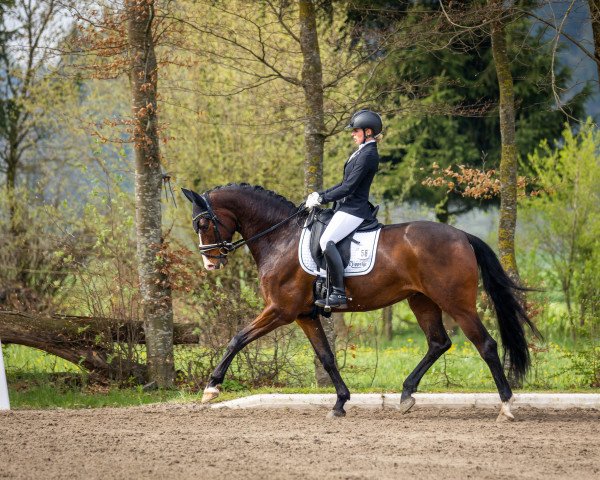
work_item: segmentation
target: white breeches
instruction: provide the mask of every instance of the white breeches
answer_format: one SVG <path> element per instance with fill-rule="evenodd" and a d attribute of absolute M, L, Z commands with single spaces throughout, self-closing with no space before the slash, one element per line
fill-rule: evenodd
<path fill-rule="evenodd" d="M 336 244 L 352 232 L 357 229 L 359 225 L 363 222 L 362 218 L 340 211 L 338 211 L 333 216 L 320 239 L 320 245 L 322 250 L 324 251 L 326 246 L 329 241 L 333 241 Z"/>

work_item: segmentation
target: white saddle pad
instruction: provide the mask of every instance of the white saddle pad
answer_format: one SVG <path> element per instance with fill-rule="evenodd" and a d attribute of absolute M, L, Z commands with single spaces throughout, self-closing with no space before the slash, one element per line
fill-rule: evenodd
<path fill-rule="evenodd" d="M 355 241 L 351 242 L 351 253 L 349 263 L 344 272 L 344 276 L 358 276 L 368 274 L 374 266 L 379 236 L 381 228 L 375 230 L 355 233 L 353 237 Z M 304 271 L 313 275 L 318 275 L 319 270 L 310 252 L 310 242 L 311 232 L 307 227 L 302 230 L 299 246 L 299 262 Z"/>

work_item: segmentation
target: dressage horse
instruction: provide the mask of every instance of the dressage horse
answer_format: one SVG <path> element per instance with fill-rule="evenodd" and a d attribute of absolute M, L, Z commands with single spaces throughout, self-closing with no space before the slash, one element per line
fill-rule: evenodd
<path fill-rule="evenodd" d="M 451 342 L 442 322 L 442 311 L 452 316 L 490 368 L 502 402 L 499 419 L 514 419 L 510 408 L 513 396 L 497 351 L 497 344 L 481 322 L 476 309 L 479 267 L 485 289 L 495 307 L 503 346 L 515 379 L 523 378 L 529 366 L 529 353 L 523 326 L 525 322 L 538 333 L 514 293 L 519 287 L 508 277 L 491 248 L 479 238 L 447 225 L 428 221 L 418 221 L 384 226 L 380 234 L 374 269 L 364 277 L 347 277 L 348 311 L 365 311 L 378 309 L 406 299 L 427 339 L 429 351 L 403 383 L 400 408 L 405 414 L 415 404 L 414 394 L 422 377 L 440 356 L 450 348 Z M 302 223 L 309 214 L 303 206 L 298 207 L 283 197 L 261 187 L 244 184 L 230 184 L 215 188 L 201 195 L 189 190 L 182 190 L 193 205 L 193 226 L 198 236 L 205 267 L 212 271 L 226 266 L 228 254 L 243 245 L 247 245 L 258 267 L 260 288 L 265 304 L 264 310 L 231 340 L 222 359 L 210 377 L 202 398 L 203 404 L 217 397 L 226 372 L 236 354 L 246 345 L 278 327 L 295 322 L 302 328 L 336 388 L 337 400 L 328 417 L 345 416 L 344 404 L 350 399 L 350 392 L 341 377 L 318 316 L 314 314 L 313 276 L 303 271 L 298 260 L 298 249 Z M 242 239 L 232 243 L 234 232 L 239 232 Z"/>

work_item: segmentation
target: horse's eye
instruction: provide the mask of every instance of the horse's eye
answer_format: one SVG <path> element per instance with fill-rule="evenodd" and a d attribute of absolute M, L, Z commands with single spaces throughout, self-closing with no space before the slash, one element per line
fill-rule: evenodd
<path fill-rule="evenodd" d="M 198 222 L 198 230 L 199 230 L 203 231 L 208 229 L 209 225 L 208 221 L 205 219 L 200 219 Z"/>

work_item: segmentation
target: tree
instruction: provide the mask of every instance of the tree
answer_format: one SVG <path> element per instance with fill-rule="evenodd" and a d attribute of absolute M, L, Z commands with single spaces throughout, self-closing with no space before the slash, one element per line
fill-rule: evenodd
<path fill-rule="evenodd" d="M 498 245 L 500 256 L 500 262 L 511 278 L 518 283 L 519 278 L 515 254 L 515 233 L 517 218 L 517 149 L 515 135 L 515 105 L 514 85 L 507 50 L 504 17 L 506 13 L 502 5 L 503 1 L 495 0 L 490 0 L 490 5 L 498 9 L 496 17 L 491 26 L 491 35 L 492 51 L 495 64 L 499 90 L 499 111 L 501 140 L 500 179 L 501 186 L 500 197 L 500 217 L 498 231 Z"/>
<path fill-rule="evenodd" d="M 46 46 L 47 37 L 53 34 L 53 24 L 58 7 L 55 1 L 51 0 L 47 3 L 18 0 L 11 10 L 11 20 L 6 19 L 3 5 L 1 20 L 2 38 L 0 44 L 0 60 L 3 77 L 0 83 L 1 92 L 0 99 L 0 172 L 4 173 L 11 235 L 15 240 L 23 238 L 26 220 L 19 208 L 19 199 L 16 192 L 19 177 L 24 165 L 27 150 L 31 150 L 44 134 L 39 116 L 35 114 L 34 106 L 48 91 L 44 84 L 48 81 L 44 71 L 48 66 L 49 55 Z M 25 260 L 21 259 L 17 278 L 23 285 L 27 283 Z M 27 249 L 24 243 L 21 248 Z M 16 44 L 11 46 L 9 41 Z"/>
<path fill-rule="evenodd" d="M 594 61 L 595 59 L 598 75 L 598 80 L 600 83 L 600 0 L 588 0 L 588 5 L 590 13 L 590 19 L 592 27 L 594 42 Z"/>
<path fill-rule="evenodd" d="M 0 306 L 41 311 L 56 308 L 61 299 L 61 288 L 72 284 L 64 261 L 55 257 L 56 244 L 50 232 L 56 233 L 55 224 L 65 227 L 63 222 L 52 223 L 48 217 L 57 212 L 56 207 L 75 190 L 64 186 L 71 173 L 69 169 L 73 162 L 82 158 L 84 149 L 76 128 L 80 89 L 76 80 L 64 76 L 64 65 L 54 53 L 64 40 L 65 26 L 62 18 L 64 6 L 54 1 L 32 1 L 18 0 L 0 5 L 0 128 L 0 179 L 2 186 L 0 193 L 0 246 L 2 267 L 0 271 Z M 79 230 L 75 226 L 71 231 L 75 234 Z"/>
<path fill-rule="evenodd" d="M 490 31 L 491 7 L 480 1 L 444 3 L 445 12 L 439 11 L 440 3 L 435 1 L 428 12 L 438 10 L 437 17 L 427 17 L 428 29 L 433 32 L 427 41 L 416 42 L 413 49 L 396 50 L 387 61 L 374 86 L 378 90 L 395 92 L 402 82 L 410 86 L 402 95 L 384 95 L 381 101 L 391 109 L 396 108 L 397 113 L 388 118 L 388 131 L 383 148 L 383 159 L 394 168 L 386 176 L 385 198 L 392 199 L 411 197 L 435 208 L 439 221 L 447 221 L 451 215 L 463 213 L 471 209 L 497 203 L 466 198 L 452 192 L 434 191 L 422 185 L 422 180 L 429 174 L 434 163 L 442 168 L 458 164 L 473 168 L 497 168 L 501 157 L 500 118 L 495 113 L 499 96 L 499 87 L 493 59 Z M 515 94 L 515 124 L 519 134 L 515 139 L 518 154 L 523 159 L 543 138 L 557 138 L 565 121 L 573 122 L 583 116 L 583 104 L 590 89 L 585 89 L 562 104 L 562 110 L 556 109 L 552 91 L 552 45 L 547 42 L 545 30 L 530 18 L 523 16 L 523 9 L 513 8 L 505 16 L 505 35 Z M 560 89 L 570 81 L 571 73 L 564 65 L 555 63 L 554 82 Z M 422 7 L 407 11 L 407 22 L 424 22 Z"/>
<path fill-rule="evenodd" d="M 553 2 L 549 0 L 545 0 L 533 4 L 536 8 L 532 8 L 527 3 L 517 11 L 534 19 L 542 25 L 554 31 L 552 40 L 553 46 L 552 59 L 554 63 L 560 40 L 564 37 L 567 41 L 579 49 L 579 51 L 595 63 L 598 74 L 598 81 L 600 81 L 600 2 L 597 0 L 587 0 L 586 4 L 587 8 L 588 19 L 592 29 L 593 41 L 593 48 L 590 50 L 581 34 L 581 38 L 575 35 L 566 32 L 564 28 L 571 13 L 576 9 L 580 14 L 583 9 L 578 5 L 576 0 L 560 2 Z M 557 106 L 561 108 L 560 85 L 554 85 L 554 91 L 557 102 Z"/>
<path fill-rule="evenodd" d="M 524 204 L 529 234 L 543 263 L 551 266 L 550 275 L 563 293 L 575 336 L 577 318 L 580 325 L 584 325 L 586 319 L 598 318 L 598 299 L 600 295 L 600 286 L 597 267 L 600 263 L 598 245 L 598 237 L 600 233 L 600 215 L 597 208 L 600 203 L 600 166 L 598 153 L 600 134 L 589 120 L 576 135 L 569 126 L 563 131 L 562 140 L 554 149 L 545 140 L 530 157 L 531 173 L 539 189 L 538 194 L 529 198 Z"/>
<path fill-rule="evenodd" d="M 299 20 L 299 38 L 303 61 L 301 81 L 304 92 L 305 116 L 304 128 L 305 144 L 305 160 L 304 164 L 305 194 L 323 189 L 323 152 L 326 133 L 324 121 L 323 90 L 323 80 L 321 59 L 317 28 L 316 10 L 314 2 L 310 0 L 299 0 L 298 4 Z"/>
<path fill-rule="evenodd" d="M 201 9 L 203 15 L 200 20 L 194 15 L 173 15 L 186 31 L 197 32 L 201 49 L 191 43 L 189 34 L 178 44 L 179 48 L 200 53 L 210 61 L 237 73 L 230 85 L 206 96 L 240 96 L 252 90 L 254 104 L 258 104 L 256 98 L 261 91 L 267 100 L 267 108 L 256 108 L 252 124 L 262 132 L 280 127 L 295 131 L 298 125 L 304 126 L 304 194 L 323 188 L 323 159 L 326 139 L 338 132 L 341 124 L 347 120 L 349 114 L 362 99 L 348 98 L 348 87 L 357 71 L 374 71 L 382 59 L 377 57 L 378 48 L 351 49 L 337 38 L 331 26 L 341 24 L 342 9 L 332 9 L 331 3 L 306 0 L 291 2 L 269 0 L 248 5 L 244 2 L 204 2 Z M 335 350 L 333 320 L 325 320 L 325 328 L 331 346 Z M 316 360 L 318 384 L 330 380 Z M 326 35 L 327 53 L 323 55 L 320 48 L 320 35 Z M 382 36 L 381 45 L 387 44 Z M 320 22 L 319 13 L 324 17 Z"/>
<path fill-rule="evenodd" d="M 324 143 L 326 134 L 324 120 L 323 93 L 323 80 L 321 58 L 319 44 L 315 3 L 311 0 L 298 0 L 299 22 L 299 41 L 302 53 L 303 63 L 301 78 L 302 87 L 304 91 L 304 100 L 306 115 L 304 125 L 305 149 L 304 174 L 305 195 L 323 189 L 323 161 Z M 318 386 L 332 385 L 331 380 L 317 356 L 315 354 L 315 375 Z M 331 348 L 335 353 L 335 334 L 333 317 L 321 319 Z"/>
<path fill-rule="evenodd" d="M 151 380 L 161 387 L 171 387 L 174 381 L 173 334 L 173 316 L 170 284 L 164 269 L 161 204 L 162 178 L 157 119 L 157 97 L 158 69 L 154 47 L 153 24 L 155 13 L 153 0 L 127 0 L 125 4 L 131 64 L 130 81 L 132 94 L 133 136 L 135 161 L 136 236 L 140 287 L 144 309 L 144 320 L 147 343 L 147 361 Z"/>
<path fill-rule="evenodd" d="M 149 381 L 159 387 L 170 387 L 174 381 L 172 301 L 162 228 L 161 194 L 163 181 L 159 144 L 158 103 L 158 64 L 155 51 L 156 39 L 168 29 L 168 25 L 159 21 L 162 17 L 156 12 L 157 4 L 153 1 L 129 0 L 123 3 L 106 3 L 101 10 L 95 5 L 72 5 L 69 11 L 76 22 L 68 45 L 64 47 L 65 56 L 74 57 L 71 68 L 79 78 L 113 80 L 127 74 L 131 93 L 131 117 L 120 114 L 101 122 L 118 131 L 114 137 L 105 136 L 99 127 L 94 132 L 100 143 L 112 142 L 121 146 L 132 143 L 135 159 L 135 228 L 139 285 L 143 308 Z M 122 158 L 128 153 L 124 148 Z"/>
<path fill-rule="evenodd" d="M 117 380 L 126 383 L 134 382 L 141 384 L 148 380 L 147 366 L 137 362 L 137 358 L 128 358 L 122 352 L 123 344 L 127 343 L 129 347 L 145 343 L 144 329 L 141 322 L 128 319 L 119 319 L 99 317 L 85 317 L 60 315 L 46 316 L 20 312 L 0 311 L 0 336 L 5 344 L 18 344 L 48 352 L 84 368 L 97 379 L 102 381 Z M 179 344 L 197 344 L 199 339 L 193 323 L 175 325 L 174 343 Z"/>

